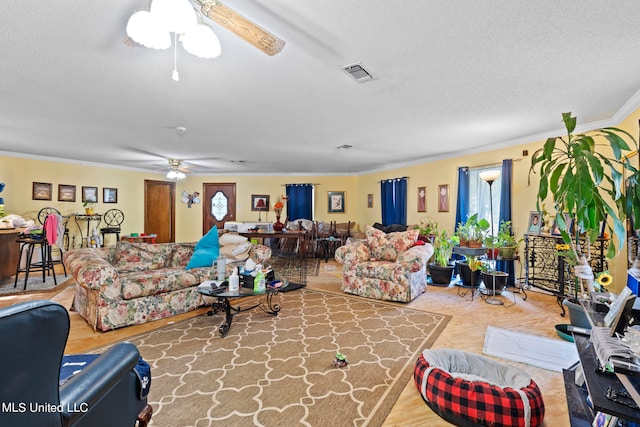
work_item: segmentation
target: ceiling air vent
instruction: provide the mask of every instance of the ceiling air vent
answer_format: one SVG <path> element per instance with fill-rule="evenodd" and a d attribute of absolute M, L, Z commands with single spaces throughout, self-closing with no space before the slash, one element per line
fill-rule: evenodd
<path fill-rule="evenodd" d="M 342 67 L 342 69 L 356 81 L 362 83 L 374 79 L 370 72 L 365 69 L 362 63 L 356 63 Z"/>

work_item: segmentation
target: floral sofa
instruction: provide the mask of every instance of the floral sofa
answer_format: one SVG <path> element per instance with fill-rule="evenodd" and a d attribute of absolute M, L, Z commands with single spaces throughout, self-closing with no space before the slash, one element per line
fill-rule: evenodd
<path fill-rule="evenodd" d="M 67 251 L 64 255 L 64 264 L 75 280 L 76 290 L 72 309 L 76 311 L 97 330 L 106 331 L 130 325 L 139 324 L 175 315 L 193 310 L 204 305 L 203 297 L 196 290 L 198 283 L 216 276 L 216 269 L 212 267 L 185 269 L 193 254 L 196 243 L 168 243 L 154 244 L 119 242 L 115 247 L 105 248 L 84 248 Z M 262 245 L 252 245 L 246 255 L 257 262 L 263 263 L 271 257 L 271 249 Z M 227 263 L 228 273 L 233 267 L 233 263 Z"/>
<path fill-rule="evenodd" d="M 376 299 L 405 302 L 409 302 L 425 292 L 427 280 L 426 266 L 434 251 L 432 244 L 421 242 L 417 243 L 419 231 L 415 230 L 387 233 L 366 225 L 365 233 L 366 239 L 345 245 L 336 250 L 335 259 L 343 265 L 343 273 L 342 290 L 348 293 Z"/>

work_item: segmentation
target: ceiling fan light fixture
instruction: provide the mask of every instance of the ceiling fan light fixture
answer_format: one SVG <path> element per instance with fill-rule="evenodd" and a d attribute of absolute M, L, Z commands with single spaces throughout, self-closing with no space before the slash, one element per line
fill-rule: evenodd
<path fill-rule="evenodd" d="M 175 170 L 173 169 L 169 171 L 166 176 L 169 179 L 175 179 L 176 181 L 179 180 L 183 179 L 187 176 L 184 173 L 178 170 Z"/>
<path fill-rule="evenodd" d="M 185 50 L 190 53 L 200 58 L 211 59 L 218 57 L 221 53 L 221 43 L 211 27 L 205 24 L 199 24 L 181 35 L 180 39 Z"/>
<path fill-rule="evenodd" d="M 131 16 L 127 24 L 126 31 L 128 36 L 136 42 L 146 47 L 156 49 L 168 49 L 171 45 L 171 41 L 170 34 L 163 29 L 157 18 L 148 11 L 138 11 Z"/>
<path fill-rule="evenodd" d="M 158 19 L 165 31 L 180 34 L 185 33 L 197 25 L 197 17 L 195 12 L 188 0 L 153 0 L 150 8 L 153 15 Z"/>

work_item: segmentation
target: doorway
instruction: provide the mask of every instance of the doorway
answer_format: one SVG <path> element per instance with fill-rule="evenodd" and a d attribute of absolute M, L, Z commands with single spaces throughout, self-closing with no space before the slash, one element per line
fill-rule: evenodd
<path fill-rule="evenodd" d="M 144 180 L 144 232 L 147 234 L 157 234 L 156 243 L 164 243 L 175 242 L 175 182 Z"/>
<path fill-rule="evenodd" d="M 215 224 L 219 230 L 224 228 L 225 221 L 236 221 L 236 183 L 204 183 L 203 196 L 203 235 L 207 233 Z"/>

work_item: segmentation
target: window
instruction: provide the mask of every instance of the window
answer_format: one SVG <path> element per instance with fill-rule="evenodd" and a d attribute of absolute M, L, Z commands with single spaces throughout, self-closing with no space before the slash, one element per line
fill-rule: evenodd
<path fill-rule="evenodd" d="M 501 172 L 501 165 L 489 166 L 491 167 L 473 168 L 469 168 L 469 213 L 472 214 L 478 211 L 478 218 L 484 218 L 491 223 L 491 205 L 489 197 L 489 186 L 487 182 L 483 181 L 480 177 L 480 173 L 486 171 L 493 170 Z M 492 187 L 493 209 L 493 235 L 497 234 L 499 228 L 501 181 L 502 177 L 500 175 L 493 183 Z"/>

